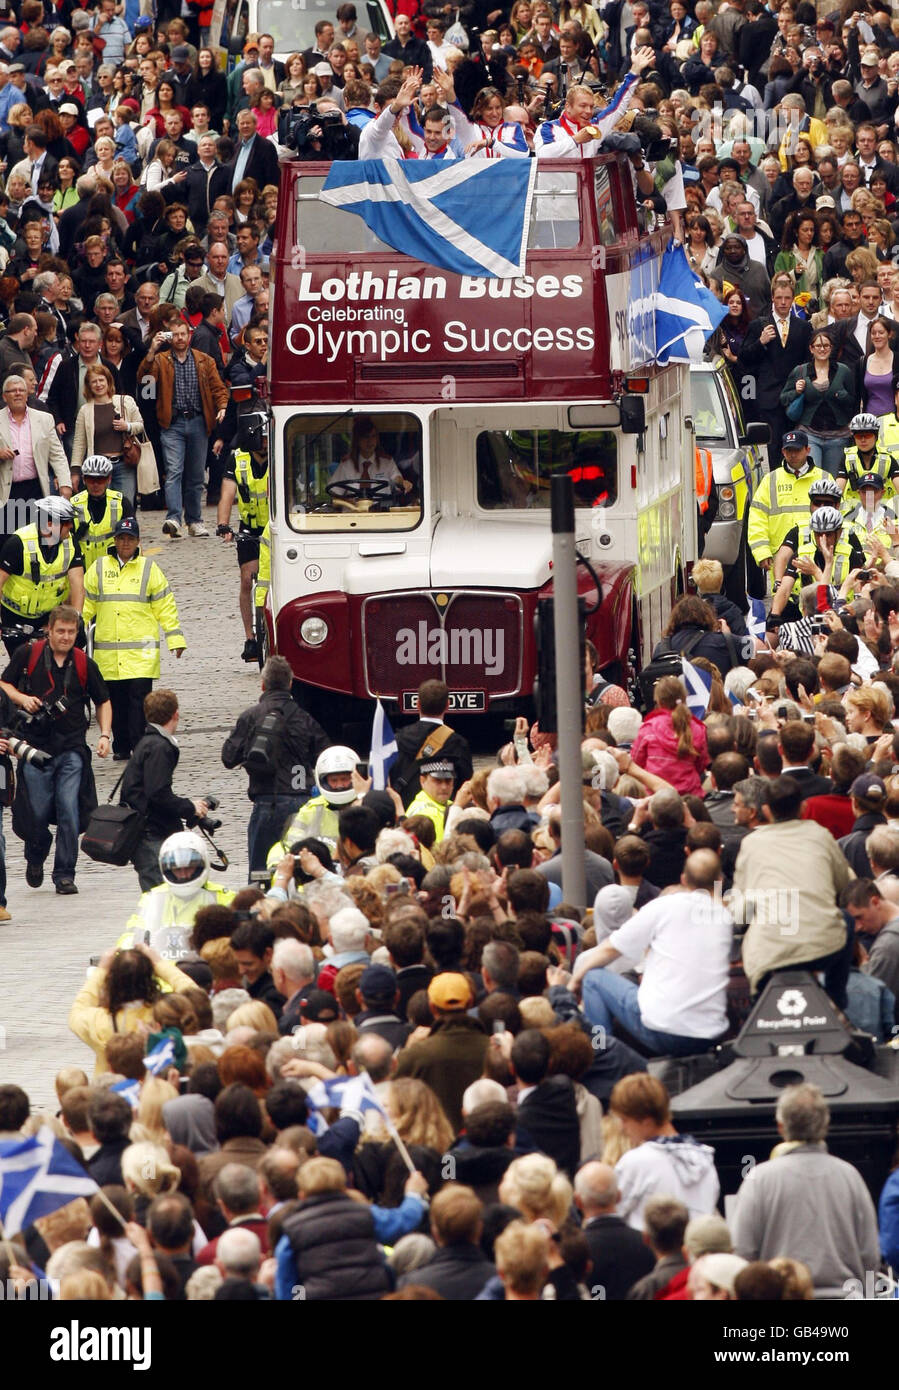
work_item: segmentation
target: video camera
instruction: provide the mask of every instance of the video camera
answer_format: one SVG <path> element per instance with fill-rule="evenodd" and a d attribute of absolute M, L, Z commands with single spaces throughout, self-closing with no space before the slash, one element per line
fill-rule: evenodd
<path fill-rule="evenodd" d="M 652 108 L 641 112 L 627 113 L 625 119 L 628 123 L 628 129 L 611 131 L 604 138 L 602 144 L 603 152 L 620 151 L 632 156 L 640 154 L 647 163 L 655 163 L 669 158 L 676 159 L 678 155 L 678 142 L 676 137 L 665 136 L 658 121 L 658 112 Z"/>
<path fill-rule="evenodd" d="M 347 141 L 344 135 L 342 117 L 338 111 L 320 111 L 307 104 L 289 108 L 283 115 L 279 135 L 281 142 L 301 157 L 327 159 L 352 157 L 347 151 Z M 315 142 L 320 142 L 321 148 L 315 149 Z"/>

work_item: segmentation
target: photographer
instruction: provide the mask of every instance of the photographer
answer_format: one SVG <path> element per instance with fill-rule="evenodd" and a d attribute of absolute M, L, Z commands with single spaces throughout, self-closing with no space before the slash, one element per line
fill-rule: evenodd
<path fill-rule="evenodd" d="M 248 795 L 253 804 L 247 832 L 250 873 L 265 870 L 267 852 L 279 839 L 285 826 L 308 800 L 314 780 L 314 766 L 329 741 L 323 730 L 291 697 L 292 671 L 285 657 L 273 656 L 266 662 L 262 672 L 262 695 L 258 703 L 242 713 L 222 749 L 222 761 L 228 769 L 243 765 L 249 776 Z"/>
<path fill-rule="evenodd" d="M 332 99 L 323 97 L 313 104 L 293 106 L 282 111 L 279 117 L 279 141 L 293 151 L 300 160 L 354 160 L 358 158 L 360 130 L 357 126 L 348 122 L 346 116 Z"/>
<path fill-rule="evenodd" d="M 93 700 L 100 729 L 98 756 L 107 757 L 110 751 L 112 708 L 106 686 L 96 664 L 75 646 L 81 619 L 76 609 L 61 604 L 48 615 L 48 637 L 19 648 L 12 656 L 0 683 L 9 697 L 32 717 L 21 730 L 29 742 L 52 757 L 43 768 L 24 761 L 14 803 L 13 829 L 25 841 L 26 882 L 37 889 L 43 882 L 43 866 L 53 841 L 48 825 L 55 820 L 57 831 L 53 876 L 57 894 L 75 894 L 78 890 L 74 881 L 80 829 L 97 802 L 86 736 L 89 702 Z"/>
<path fill-rule="evenodd" d="M 144 834 L 132 859 L 144 893 L 164 882 L 159 860 L 162 844 L 169 837 L 206 816 L 209 809 L 207 800 L 179 797 L 173 791 L 172 780 L 181 752 L 174 736 L 180 715 L 177 697 L 173 691 L 160 688 L 145 695 L 143 705 L 147 728 L 135 748 L 124 774 L 120 802 L 140 812 L 145 818 Z"/>

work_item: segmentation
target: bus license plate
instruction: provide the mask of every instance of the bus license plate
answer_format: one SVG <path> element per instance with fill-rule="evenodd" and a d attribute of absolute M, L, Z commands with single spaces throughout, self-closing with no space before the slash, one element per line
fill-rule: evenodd
<path fill-rule="evenodd" d="M 487 692 L 483 691 L 450 691 L 448 708 L 451 712 L 464 713 L 482 712 L 486 711 L 488 703 Z M 402 713 L 416 713 L 418 709 L 418 691 L 403 691 L 400 698 L 400 708 Z"/>

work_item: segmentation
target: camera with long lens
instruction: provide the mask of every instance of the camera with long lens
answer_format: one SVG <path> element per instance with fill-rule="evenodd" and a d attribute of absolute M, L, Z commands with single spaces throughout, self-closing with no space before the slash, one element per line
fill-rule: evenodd
<path fill-rule="evenodd" d="M 0 728 L 0 736 L 8 742 L 10 753 L 24 763 L 29 763 L 37 769 L 41 769 L 47 766 L 53 759 L 51 754 L 36 748 L 25 740 L 17 735 L 10 728 Z"/>
<path fill-rule="evenodd" d="M 244 762 L 245 769 L 259 776 L 271 775 L 275 771 L 277 750 L 284 724 L 284 715 L 279 711 L 273 711 L 266 714 L 259 723 L 253 738 L 249 745 Z"/>
<path fill-rule="evenodd" d="M 321 112 L 310 106 L 293 106 L 283 114 L 279 136 L 281 142 L 301 157 L 325 160 L 350 156 L 346 151 L 347 140 L 343 132 L 343 123 L 340 113 L 336 111 Z M 315 149 L 316 142 L 320 143 L 321 149 Z M 321 134 L 312 134 L 317 129 Z"/>
<path fill-rule="evenodd" d="M 635 113 L 632 129 L 638 136 L 644 157 L 649 162 L 657 162 L 670 157 L 677 157 L 678 145 L 677 138 L 665 136 L 658 120 L 658 111 L 651 109 Z"/>
<path fill-rule="evenodd" d="M 223 823 L 221 819 L 215 818 L 208 814 L 196 820 L 196 826 L 208 835 L 211 835 L 220 828 Z M 201 799 L 205 801 L 209 811 L 214 811 L 218 809 L 219 805 L 219 799 L 212 795 L 205 795 Z"/>
<path fill-rule="evenodd" d="M 64 694 L 51 699 L 43 700 L 37 710 L 29 714 L 19 714 L 17 722 L 24 732 L 31 731 L 40 735 L 45 734 L 53 725 L 71 714 L 72 706 L 70 701 Z"/>

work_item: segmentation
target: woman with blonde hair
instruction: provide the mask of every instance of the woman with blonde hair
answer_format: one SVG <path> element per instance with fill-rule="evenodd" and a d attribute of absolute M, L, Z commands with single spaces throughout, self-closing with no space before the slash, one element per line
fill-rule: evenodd
<path fill-rule="evenodd" d="M 157 1076 L 149 1076 L 142 1084 L 139 1102 L 131 1132 L 132 1139 L 164 1145 L 168 1138 L 168 1132 L 163 1120 L 163 1107 L 170 1101 L 178 1098 L 179 1092 L 171 1083 Z"/>
<path fill-rule="evenodd" d="M 131 1144 L 123 1151 L 121 1161 L 123 1180 L 126 1190 L 134 1197 L 137 1219 L 142 1220 L 150 1203 L 158 1195 L 175 1191 L 181 1179 L 181 1171 L 171 1160 L 165 1146 L 150 1141 L 142 1140 Z"/>
<path fill-rule="evenodd" d="M 843 703 L 846 714 L 846 725 L 849 733 L 861 735 L 870 744 L 874 743 L 883 735 L 884 727 L 891 717 L 890 700 L 885 690 L 873 685 L 867 685 L 851 690 L 844 696 Z"/>
<path fill-rule="evenodd" d="M 427 1179 L 432 1196 L 441 1185 L 443 1156 L 452 1145 L 454 1132 L 439 1100 L 433 1090 L 423 1082 L 409 1078 L 397 1078 L 390 1083 L 387 1095 L 386 1108 L 417 1169 Z M 409 1172 L 394 1141 L 385 1138 L 383 1129 L 373 1131 L 357 1150 L 354 1160 L 357 1185 L 370 1200 L 388 1206 L 399 1205 Z"/>
<path fill-rule="evenodd" d="M 240 1027 L 249 1027 L 255 1032 L 278 1035 L 278 1028 L 277 1021 L 272 1010 L 261 1000 L 255 999 L 248 1003 L 242 1004 L 228 1017 L 226 1028 L 227 1032 Z"/>
<path fill-rule="evenodd" d="M 517 1208 L 526 1222 L 547 1220 L 557 1229 L 565 1222 L 571 1209 L 573 1190 L 570 1182 L 547 1155 L 534 1153 L 514 1159 L 505 1173 L 499 1186 L 500 1202 Z"/>

